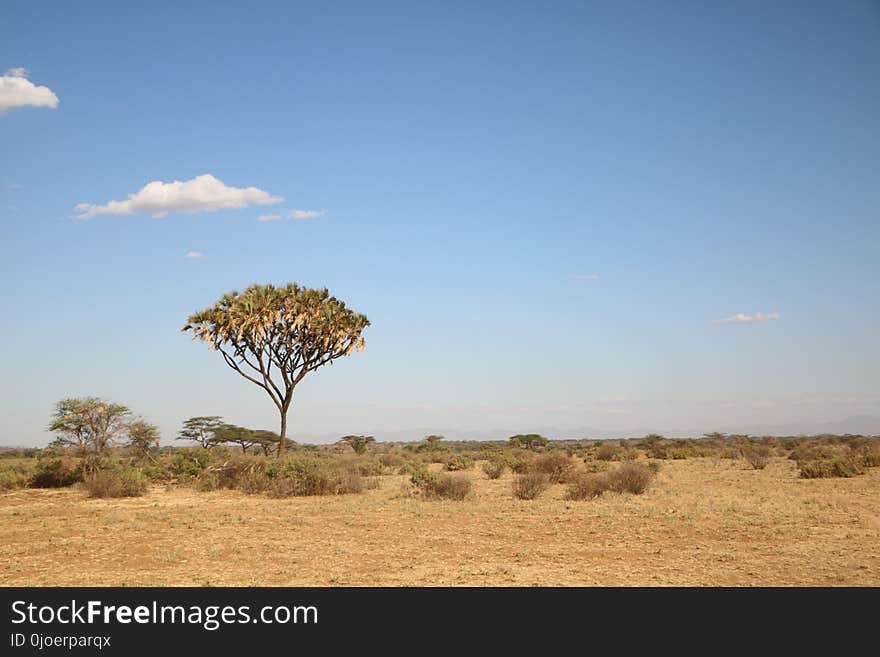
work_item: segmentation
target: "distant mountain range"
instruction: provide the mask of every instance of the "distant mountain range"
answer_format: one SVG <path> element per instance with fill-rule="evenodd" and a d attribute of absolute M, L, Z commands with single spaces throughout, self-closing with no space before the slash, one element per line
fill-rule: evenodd
<path fill-rule="evenodd" d="M 363 432 L 375 437 L 377 441 L 398 442 L 417 441 L 430 434 L 440 434 L 451 440 L 505 440 L 512 435 L 520 433 L 536 433 L 553 439 L 616 439 L 641 437 L 650 433 L 657 433 L 670 437 L 699 437 L 707 433 L 718 431 L 723 433 L 759 436 L 787 436 L 827 434 L 847 434 L 880 435 L 880 416 L 868 415 L 856 415 L 841 420 L 822 423 L 765 424 L 737 425 L 691 428 L 659 427 L 636 427 L 625 429 L 602 429 L 594 427 L 581 427 L 573 429 L 561 429 L 557 427 L 521 427 L 517 429 L 475 430 L 424 428 L 415 428 L 407 430 L 380 430 Z M 304 434 L 291 436 L 295 441 L 317 444 L 332 443 L 339 439 L 339 434 Z"/>

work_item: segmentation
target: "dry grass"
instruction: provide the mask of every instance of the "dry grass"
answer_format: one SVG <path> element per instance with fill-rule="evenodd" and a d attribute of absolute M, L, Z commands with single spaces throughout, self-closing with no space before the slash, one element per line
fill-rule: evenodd
<path fill-rule="evenodd" d="M 124 499 L 88 499 L 83 489 L 19 490 L 0 493 L 0 585 L 305 585 L 552 585 L 880 585 L 880 468 L 848 479 L 801 479 L 794 461 L 774 457 L 764 470 L 754 470 L 740 460 L 699 458 L 667 462 L 643 495 L 608 493 L 586 503 L 565 500 L 566 486 L 554 485 L 537 500 L 525 502 L 511 497 L 511 472 L 494 481 L 475 476 L 472 498 L 465 502 L 424 499 L 401 493 L 409 476 L 383 476 L 380 488 L 355 495 L 277 499 L 227 490 L 200 492 L 194 489 L 153 487 L 145 497 Z"/>

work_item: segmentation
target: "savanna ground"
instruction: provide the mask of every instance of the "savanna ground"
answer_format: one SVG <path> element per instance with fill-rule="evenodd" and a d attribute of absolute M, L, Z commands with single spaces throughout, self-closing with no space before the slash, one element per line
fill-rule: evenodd
<path fill-rule="evenodd" d="M 460 586 L 686 585 L 707 586 L 880 585 L 880 467 L 851 478 L 802 479 L 794 461 L 775 455 L 764 470 L 752 469 L 743 460 L 706 457 L 665 461 L 647 491 L 640 495 L 609 493 L 585 502 L 565 500 L 565 486 L 556 483 L 536 500 L 516 500 L 511 494 L 512 472 L 490 481 L 480 470 L 472 470 L 473 491 L 465 501 L 427 499 L 412 494 L 407 474 L 379 476 L 379 487 L 359 494 L 276 498 L 230 490 L 199 491 L 192 487 L 152 484 L 145 496 L 119 499 L 90 499 L 81 487 L 46 489 L 21 488 L 0 493 L 0 586 L 275 586 Z"/>

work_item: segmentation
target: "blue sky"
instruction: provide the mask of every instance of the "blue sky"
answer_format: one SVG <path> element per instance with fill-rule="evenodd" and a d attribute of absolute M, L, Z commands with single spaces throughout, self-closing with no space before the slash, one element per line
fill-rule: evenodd
<path fill-rule="evenodd" d="M 1 272 L 7 282 L 3 316 L 2 444 L 44 444 L 51 405 L 64 396 L 92 394 L 123 402 L 159 425 L 168 443 L 185 417 L 214 413 L 245 426 L 277 428 L 275 410 L 265 393 L 232 373 L 216 355 L 178 331 L 189 313 L 254 282 L 325 287 L 371 319 L 366 350 L 306 378 L 295 396 L 290 425 L 295 439 L 323 441 L 351 432 L 417 440 L 426 431 L 481 438 L 550 427 L 565 436 L 588 428 L 726 431 L 762 423 L 820 423 L 859 414 L 880 414 L 880 306 L 880 8 L 873 2 L 272 3 L 151 3 L 149 10 L 109 3 L 4 2 L 0 65 L 10 108 L 0 116 L 0 210 L 5 246 Z M 152 217 L 149 203 L 126 204 L 129 213 L 76 218 L 76 205 L 124 201 L 151 182 L 190 181 L 206 173 L 219 180 L 244 207 Z M 288 218 L 296 210 L 323 214 L 304 219 Z"/>

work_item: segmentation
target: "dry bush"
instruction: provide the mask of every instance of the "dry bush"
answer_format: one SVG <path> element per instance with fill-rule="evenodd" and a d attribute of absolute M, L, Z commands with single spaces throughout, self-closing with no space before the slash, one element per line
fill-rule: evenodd
<path fill-rule="evenodd" d="M 450 472 L 468 470 L 474 465 L 474 460 L 472 457 L 462 454 L 455 454 L 448 457 L 443 461 L 445 470 Z"/>
<path fill-rule="evenodd" d="M 619 445 L 613 443 L 605 442 L 598 449 L 596 453 L 596 459 L 604 461 L 609 461 L 618 460 L 621 452 L 621 449 Z"/>
<path fill-rule="evenodd" d="M 32 461 L 24 463 L 3 463 L 0 467 L 0 490 L 9 490 L 19 488 L 23 488 L 29 486 L 32 480 L 34 465 Z"/>
<path fill-rule="evenodd" d="M 747 445 L 741 448 L 742 457 L 756 470 L 763 470 L 768 465 L 771 454 L 771 450 L 769 446 L 763 445 Z"/>
<path fill-rule="evenodd" d="M 627 492 L 635 494 L 642 494 L 647 488 L 654 476 L 652 469 L 645 465 L 633 462 L 629 462 L 609 471 L 605 475 L 609 485 L 609 490 L 622 493 Z"/>
<path fill-rule="evenodd" d="M 609 489 L 609 483 L 606 475 L 602 474 L 579 471 L 572 476 L 567 487 L 566 495 L 566 499 L 573 500 L 587 500 L 596 498 Z"/>
<path fill-rule="evenodd" d="M 846 478 L 864 474 L 865 470 L 862 464 L 859 460 L 852 458 L 837 457 L 839 458 L 808 460 L 804 460 L 798 461 L 798 465 L 800 477 L 807 479 L 841 477 Z"/>
<path fill-rule="evenodd" d="M 253 484 L 263 475 L 267 462 L 265 458 L 245 455 L 238 455 L 216 465 L 209 466 L 198 475 L 197 483 L 198 489 L 204 491 L 222 489 L 244 489 L 245 483 L 249 488 L 253 488 Z"/>
<path fill-rule="evenodd" d="M 144 495 L 148 488 L 147 479 L 138 471 L 134 469 L 123 469 L 119 470 L 98 470 L 85 477 L 84 484 L 90 498 L 113 498 L 136 497 Z"/>
<path fill-rule="evenodd" d="M 482 468 L 488 479 L 493 480 L 498 479 L 502 476 L 506 469 L 506 464 L 500 460 L 491 460 L 483 463 Z"/>
<path fill-rule="evenodd" d="M 472 488 L 472 483 L 470 479 L 467 475 L 434 474 L 427 478 L 422 489 L 426 497 L 434 499 L 444 499 L 460 501 L 465 499 L 470 495 Z"/>
<path fill-rule="evenodd" d="M 516 499 L 527 500 L 533 500 L 540 496 L 550 485 L 550 478 L 546 473 L 538 472 L 528 472 L 519 475 L 514 478 L 512 486 L 513 490 L 513 495 Z"/>
<path fill-rule="evenodd" d="M 533 467 L 533 471 L 547 475 L 551 483 L 558 483 L 563 482 L 573 469 L 573 464 L 571 459 L 563 452 L 554 451 L 540 455 L 534 460 Z"/>
<path fill-rule="evenodd" d="M 517 454 L 510 459 L 510 468 L 514 474 L 524 474 L 533 470 L 534 466 L 534 457 L 529 454 Z"/>
<path fill-rule="evenodd" d="M 398 470 L 407 463 L 407 459 L 399 454 L 393 453 L 378 454 L 378 461 L 386 468 L 393 470 Z"/>

